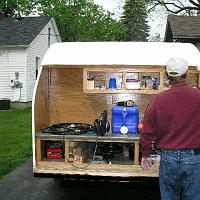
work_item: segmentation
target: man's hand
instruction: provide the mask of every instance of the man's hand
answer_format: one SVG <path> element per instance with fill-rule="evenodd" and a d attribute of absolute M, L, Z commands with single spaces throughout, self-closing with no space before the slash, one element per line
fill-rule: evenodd
<path fill-rule="evenodd" d="M 151 161 L 151 157 L 146 157 L 148 158 L 142 158 L 141 163 L 142 168 L 145 170 L 149 170 L 149 169 L 152 165 Z"/>

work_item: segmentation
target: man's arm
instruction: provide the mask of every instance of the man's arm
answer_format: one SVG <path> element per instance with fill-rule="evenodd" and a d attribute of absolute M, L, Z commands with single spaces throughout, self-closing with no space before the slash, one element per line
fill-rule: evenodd
<path fill-rule="evenodd" d="M 141 134 L 140 140 L 140 144 L 142 155 L 141 165 L 144 170 L 148 170 L 151 166 L 151 162 L 150 153 L 152 143 L 155 139 L 156 135 L 156 129 L 155 125 L 156 120 L 155 113 L 155 105 L 156 107 L 155 99 L 154 99 L 147 109 L 147 110 L 145 114 L 144 122 L 144 126 L 143 130 Z"/>

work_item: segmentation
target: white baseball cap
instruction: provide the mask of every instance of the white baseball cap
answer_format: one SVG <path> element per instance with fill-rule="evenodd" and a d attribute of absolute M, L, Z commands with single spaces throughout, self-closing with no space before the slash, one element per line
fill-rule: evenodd
<path fill-rule="evenodd" d="M 174 77 L 178 77 L 184 74 L 185 74 L 188 69 L 188 62 L 184 59 L 181 57 L 172 57 L 174 58 L 170 58 L 167 63 L 166 68 L 166 70 L 169 76 Z"/>

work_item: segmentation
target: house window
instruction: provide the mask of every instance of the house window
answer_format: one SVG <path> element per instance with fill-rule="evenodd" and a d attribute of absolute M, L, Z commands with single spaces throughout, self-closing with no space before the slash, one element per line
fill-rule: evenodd
<path fill-rule="evenodd" d="M 35 69 L 36 79 L 37 79 L 39 67 L 39 62 L 40 58 L 38 57 L 36 57 L 36 71 Z"/>

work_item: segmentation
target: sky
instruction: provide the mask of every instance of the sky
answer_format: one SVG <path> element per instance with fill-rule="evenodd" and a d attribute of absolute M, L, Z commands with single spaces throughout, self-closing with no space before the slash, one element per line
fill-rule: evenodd
<path fill-rule="evenodd" d="M 159 33 L 162 39 L 164 36 L 164 35 L 166 24 L 166 17 L 163 13 L 163 15 L 160 15 L 160 13 L 153 13 L 151 17 L 147 20 L 149 20 L 150 30 L 150 36 L 154 36 L 157 33 Z M 95 3 L 101 5 L 105 10 L 109 10 L 109 11 L 117 13 L 118 17 L 119 16 L 123 6 L 124 2 L 124 0 L 94 0 Z"/>
<path fill-rule="evenodd" d="M 103 6 L 104 8 L 104 9 L 112 11 L 114 11 L 115 9 L 118 10 L 120 9 L 118 8 L 120 4 L 123 4 L 124 0 L 94 0 L 94 2 L 98 4 Z"/>

